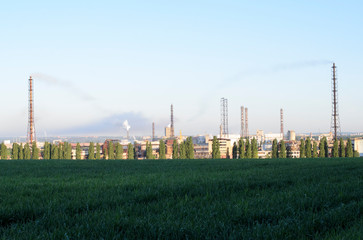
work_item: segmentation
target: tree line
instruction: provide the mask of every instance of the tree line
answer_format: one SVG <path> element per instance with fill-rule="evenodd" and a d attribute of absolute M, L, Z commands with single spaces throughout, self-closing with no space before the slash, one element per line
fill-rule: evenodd
<path fill-rule="evenodd" d="M 341 138 L 334 141 L 332 150 L 331 151 L 331 155 L 329 155 L 329 151 L 328 142 L 326 137 L 323 137 L 320 141 L 319 146 L 318 146 L 316 141 L 314 141 L 312 145 L 311 142 L 310 138 L 305 139 L 307 140 L 301 139 L 300 142 L 300 158 L 325 158 L 330 156 L 335 158 L 342 157 L 359 157 L 359 153 L 354 151 L 353 148 L 352 142 L 350 138 L 347 139 L 347 143 L 345 144 L 343 139 Z M 319 148 L 319 153 L 318 151 Z"/>

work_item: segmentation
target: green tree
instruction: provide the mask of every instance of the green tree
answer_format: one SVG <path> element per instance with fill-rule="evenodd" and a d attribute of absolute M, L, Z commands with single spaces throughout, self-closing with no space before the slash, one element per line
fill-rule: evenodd
<path fill-rule="evenodd" d="M 134 152 L 134 159 L 137 160 L 138 158 L 138 146 L 135 141 L 133 146 Z"/>
<path fill-rule="evenodd" d="M 346 148 L 346 157 L 352 158 L 354 156 L 353 153 L 354 155 L 352 143 L 350 138 L 348 138 Z"/>
<path fill-rule="evenodd" d="M 39 158 L 39 148 L 38 148 L 36 143 L 35 140 L 32 144 L 32 159 L 34 160 L 38 160 Z"/>
<path fill-rule="evenodd" d="M 0 153 L 1 157 L 2 161 L 3 160 L 7 159 L 8 152 L 7 154 L 8 151 L 6 146 L 3 142 L 1 145 L 1 155 Z"/>
<path fill-rule="evenodd" d="M 337 138 L 334 142 L 332 153 L 332 157 L 337 158 L 339 157 L 339 144 Z"/>
<path fill-rule="evenodd" d="M 194 159 L 194 146 L 193 142 L 192 137 L 188 137 L 185 144 L 186 152 L 186 158 L 189 159 Z"/>
<path fill-rule="evenodd" d="M 246 143 L 246 158 L 248 159 L 252 158 L 252 153 L 251 144 L 249 140 L 247 138 Z"/>
<path fill-rule="evenodd" d="M 344 141 L 341 137 L 340 139 L 339 154 L 340 157 L 345 157 L 345 146 Z"/>
<path fill-rule="evenodd" d="M 185 144 L 186 146 L 185 142 L 181 142 L 179 146 L 179 158 L 182 159 L 186 159 L 186 148 Z"/>
<path fill-rule="evenodd" d="M 108 147 L 105 146 L 108 146 L 104 144 L 102 149 L 103 153 L 103 159 L 106 160 L 108 159 Z"/>
<path fill-rule="evenodd" d="M 280 147 L 279 158 L 286 158 L 287 156 L 286 148 L 284 140 L 281 140 L 280 143 Z"/>
<path fill-rule="evenodd" d="M 166 148 L 164 140 L 160 140 L 159 143 L 159 159 L 166 159 Z"/>
<path fill-rule="evenodd" d="M 59 159 L 59 152 L 58 148 L 56 144 L 52 144 L 51 147 L 51 159 Z"/>
<path fill-rule="evenodd" d="M 232 152 L 232 157 L 233 159 L 237 159 L 238 151 L 237 143 L 235 142 L 234 141 Z"/>
<path fill-rule="evenodd" d="M 72 160 L 72 145 L 70 143 L 66 142 L 65 143 L 66 150 L 66 154 L 65 158 L 70 160 L 71 158 Z"/>
<path fill-rule="evenodd" d="M 251 142 L 252 156 L 252 158 L 257 159 L 258 157 L 258 146 L 257 141 L 254 137 Z"/>
<path fill-rule="evenodd" d="M 146 159 L 154 159 L 153 151 L 152 146 L 153 145 L 149 142 L 147 142 L 146 145 Z"/>
<path fill-rule="evenodd" d="M 127 157 L 129 160 L 134 159 L 134 146 L 130 143 L 128 144 L 127 153 Z"/>
<path fill-rule="evenodd" d="M 94 160 L 95 156 L 94 151 L 94 143 L 92 142 L 90 142 L 88 153 L 88 159 L 90 160 Z"/>
<path fill-rule="evenodd" d="M 64 159 L 64 144 L 63 143 L 59 143 L 58 148 L 58 155 L 59 159 Z"/>
<path fill-rule="evenodd" d="M 220 149 L 219 142 L 216 136 L 213 137 L 212 146 L 212 159 L 220 159 Z"/>
<path fill-rule="evenodd" d="M 243 159 L 245 156 L 245 146 L 244 141 L 241 137 L 239 140 L 238 147 L 239 159 Z"/>
<path fill-rule="evenodd" d="M 324 143 L 325 157 L 329 157 L 329 152 L 327 139 L 328 138 L 324 137 Z"/>
<path fill-rule="evenodd" d="M 113 142 L 111 141 L 109 141 L 108 144 L 108 159 L 111 160 L 115 159 L 114 150 Z"/>
<path fill-rule="evenodd" d="M 319 158 L 324 158 L 325 156 L 325 150 L 324 143 L 324 139 L 321 139 L 319 145 Z"/>
<path fill-rule="evenodd" d="M 81 147 L 79 143 L 77 143 L 76 148 L 76 159 L 79 160 L 81 159 Z"/>
<path fill-rule="evenodd" d="M 116 159 L 121 160 L 119 159 L 123 159 L 123 147 L 120 143 L 116 143 Z"/>
<path fill-rule="evenodd" d="M 30 148 L 28 143 L 26 143 L 24 147 L 24 159 L 28 159 L 27 160 L 31 159 L 31 153 Z"/>
<path fill-rule="evenodd" d="M 45 142 L 44 144 L 43 159 L 50 159 L 50 146 L 48 142 Z"/>
<path fill-rule="evenodd" d="M 12 159 L 15 160 L 19 159 L 19 145 L 17 143 L 13 143 L 12 152 Z"/>
<path fill-rule="evenodd" d="M 24 159 L 23 144 L 21 143 L 19 147 L 19 154 L 18 155 L 20 160 Z"/>
<path fill-rule="evenodd" d="M 312 157 L 314 158 L 318 158 L 318 155 L 317 144 L 315 140 L 313 143 L 313 153 Z"/>
<path fill-rule="evenodd" d="M 305 142 L 302 138 L 300 141 L 300 158 L 305 158 L 306 149 L 305 148 Z"/>
<path fill-rule="evenodd" d="M 311 147 L 312 147 L 310 138 L 307 138 L 305 143 L 306 153 L 306 158 L 311 158 L 312 154 L 312 150 Z"/>
<path fill-rule="evenodd" d="M 96 157 L 95 155 L 96 160 L 100 160 L 101 159 L 101 155 L 100 152 L 101 148 L 99 143 L 97 143 L 96 146 Z"/>
<path fill-rule="evenodd" d="M 273 159 L 278 158 L 278 150 L 277 139 L 274 139 L 272 145 L 272 157 Z"/>
<path fill-rule="evenodd" d="M 172 147 L 173 151 L 172 153 L 172 157 L 173 159 L 177 159 L 180 157 L 178 156 L 179 148 L 178 143 L 176 139 L 174 139 Z"/>

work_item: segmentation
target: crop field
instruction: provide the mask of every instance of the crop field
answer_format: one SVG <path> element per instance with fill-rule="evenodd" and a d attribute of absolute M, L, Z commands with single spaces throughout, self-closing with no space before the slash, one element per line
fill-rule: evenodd
<path fill-rule="evenodd" d="M 344 159 L 302 159 L 230 160 L 111 160 L 92 161 L 78 160 L 28 160 L 0 161 L 0 239 L 164 239 L 363 239 L 363 158 L 358 158 Z"/>

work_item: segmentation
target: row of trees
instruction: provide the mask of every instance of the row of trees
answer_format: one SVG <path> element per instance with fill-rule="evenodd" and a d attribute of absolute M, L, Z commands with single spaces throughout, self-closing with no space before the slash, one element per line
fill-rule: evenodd
<path fill-rule="evenodd" d="M 242 139 L 241 137 L 238 142 L 238 146 L 236 142 L 233 144 L 232 153 L 232 158 L 235 159 L 240 158 L 238 159 L 249 158 L 258 158 L 258 144 L 256 139 L 254 137 L 251 141 L 247 139 Z M 218 137 L 214 136 L 212 142 L 212 159 L 217 159 L 221 158 L 220 147 L 220 143 L 217 138 Z M 229 158 L 231 157 L 229 152 L 229 148 L 227 146 L 227 150 L 226 157 Z"/>
<path fill-rule="evenodd" d="M 27 142 L 24 146 L 21 144 L 14 143 L 11 151 L 9 151 L 4 143 L 1 144 L 0 151 L 0 155 L 1 159 L 7 159 L 10 154 L 10 158 L 15 160 L 22 159 L 39 159 L 40 155 L 40 151 L 35 142 L 34 141 L 31 148 Z"/>
<path fill-rule="evenodd" d="M 288 152 L 286 148 L 286 146 L 284 140 L 282 140 L 278 143 L 276 139 L 274 139 L 272 145 L 271 159 L 272 158 L 287 158 L 288 156 Z"/>
<path fill-rule="evenodd" d="M 305 140 L 301 139 L 300 142 L 300 158 L 318 158 L 316 157 L 322 158 L 329 157 L 329 152 L 328 143 L 326 137 L 325 137 L 323 138 L 322 138 L 319 144 L 319 154 L 318 151 L 318 147 L 316 142 L 314 141 L 312 145 L 311 142 L 310 137 Z M 332 157 L 354 157 L 354 152 L 351 140 L 352 139 L 348 138 L 346 146 L 342 138 L 339 139 L 341 140 L 335 140 L 333 146 L 331 154 Z"/>
<path fill-rule="evenodd" d="M 194 145 L 192 139 L 192 137 L 188 137 L 185 141 L 178 144 L 178 141 L 175 139 L 173 142 L 172 149 L 172 158 L 175 159 L 194 159 Z"/>
<path fill-rule="evenodd" d="M 1 159 L 7 159 L 9 155 L 13 159 L 39 159 L 41 153 L 35 141 L 30 148 L 28 142 L 25 145 L 14 143 L 11 153 L 3 142 L 0 148 L 0 155 Z M 328 143 L 325 136 L 320 142 L 318 147 L 317 142 L 312 142 L 309 138 L 300 140 L 300 158 L 319 158 L 329 157 Z M 254 137 L 251 141 L 241 138 L 238 142 L 233 144 L 232 155 L 232 159 L 253 158 L 258 158 L 258 146 L 257 141 Z M 43 154 L 43 159 L 72 159 L 72 148 L 71 144 L 66 142 L 58 144 L 52 144 L 45 142 Z M 188 137 L 185 141 L 179 144 L 175 139 L 172 146 L 172 159 L 194 159 L 194 147 L 192 137 Z M 347 144 L 344 144 L 343 138 L 334 142 L 331 154 L 332 157 L 355 157 L 352 144 L 351 139 L 347 139 Z M 103 159 L 123 159 L 123 146 L 119 143 L 114 144 L 111 140 L 103 150 Z M 284 158 L 291 157 L 290 148 L 286 148 L 285 142 L 282 140 L 278 143 L 276 139 L 272 142 L 272 147 L 271 158 Z M 101 159 L 101 147 L 99 143 L 95 144 L 91 142 L 88 150 L 88 159 Z M 212 158 L 215 159 L 221 158 L 220 147 L 220 143 L 214 135 L 212 143 Z M 138 146 L 130 144 L 127 147 L 127 159 L 137 159 L 138 155 Z M 166 146 L 164 141 L 160 139 L 159 146 L 159 159 L 166 159 Z M 151 143 L 147 141 L 145 155 L 146 159 L 155 159 L 153 152 Z M 77 142 L 75 159 L 81 159 L 81 146 Z M 230 158 L 229 148 L 227 148 L 227 158 Z"/>

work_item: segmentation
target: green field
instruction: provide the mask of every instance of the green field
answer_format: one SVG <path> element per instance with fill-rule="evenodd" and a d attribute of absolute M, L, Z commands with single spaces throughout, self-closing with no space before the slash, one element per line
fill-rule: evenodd
<path fill-rule="evenodd" d="M 178 239 L 346 239 L 363 239 L 363 158 L 353 159 L 309 159 L 227 160 L 200 160 L 86 161 L 57 160 L 37 161 L 0 161 L 0 239 L 118 239 L 122 238 L 135 239 L 145 238 Z"/>

